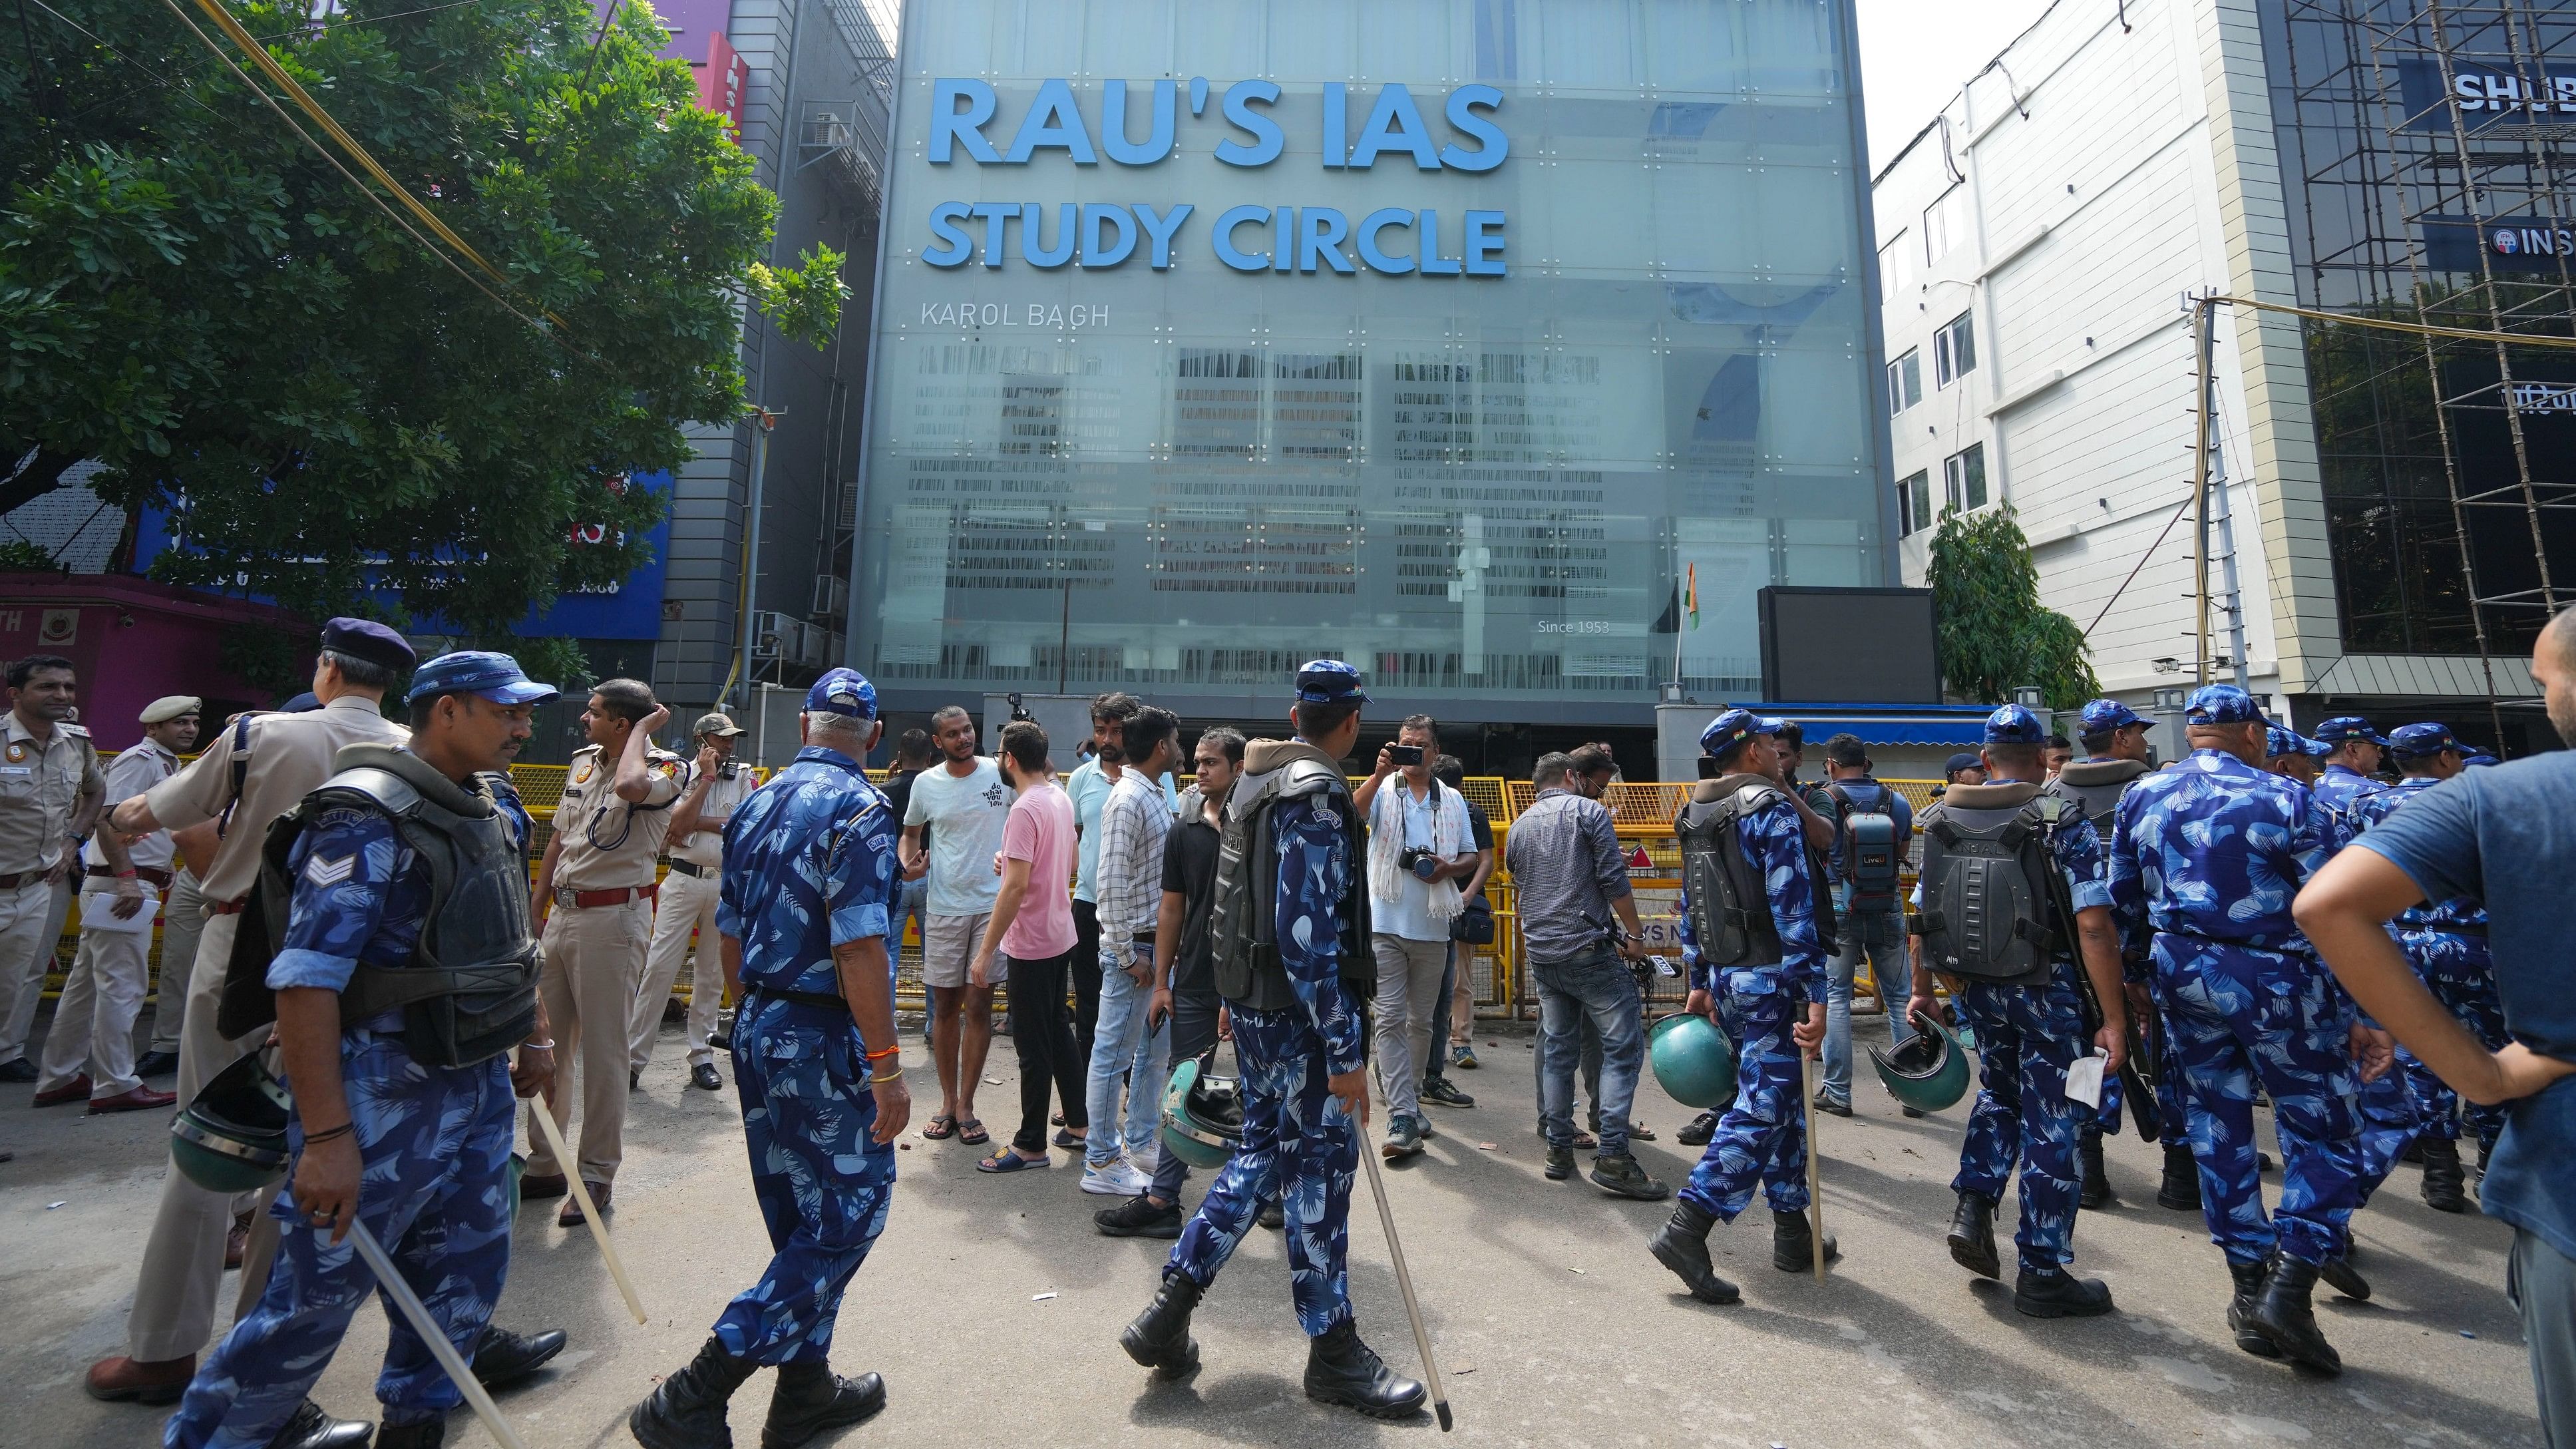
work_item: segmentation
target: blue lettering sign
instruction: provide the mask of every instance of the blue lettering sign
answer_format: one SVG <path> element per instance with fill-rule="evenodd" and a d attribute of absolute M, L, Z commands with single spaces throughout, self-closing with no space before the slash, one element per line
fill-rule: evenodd
<path fill-rule="evenodd" d="M 1370 169 L 1383 151 L 1402 150 L 1411 153 L 1419 170 L 1438 170 L 1442 164 L 1422 118 L 1405 85 L 1391 83 L 1380 90 L 1373 110 L 1347 163 L 1354 169 Z"/>
<path fill-rule="evenodd" d="M 1220 261 L 1229 268 L 1242 272 L 1260 272 L 1268 267 L 1268 256 L 1239 251 L 1233 240 L 1237 228 L 1243 224 L 1257 222 L 1266 224 L 1270 218 L 1269 208 L 1252 205 L 1239 205 L 1221 213 L 1213 230 L 1214 249 Z"/>
<path fill-rule="evenodd" d="M 990 85 L 976 79 L 936 79 L 933 86 L 932 119 L 927 159 L 933 164 L 951 164 L 953 143 L 962 143 L 973 160 L 987 164 L 998 162 L 1000 157 L 979 129 L 995 115 L 996 97 Z M 969 108 L 961 114 L 954 104 L 960 99 L 968 100 Z"/>
<path fill-rule="evenodd" d="M 1220 162 L 1240 167 L 1259 167 L 1276 159 L 1284 150 L 1284 132 L 1274 120 L 1250 108 L 1256 101 L 1265 105 L 1278 101 L 1282 88 L 1266 80 L 1251 79 L 1239 81 L 1227 89 L 1222 108 L 1226 120 L 1256 138 L 1249 146 L 1230 138 L 1218 144 L 1213 153 Z"/>
<path fill-rule="evenodd" d="M 1103 84 L 1103 146 L 1112 160 L 1124 165 L 1141 166 L 1159 163 L 1174 151 L 1178 86 L 1172 80 L 1158 80 L 1153 84 L 1152 117 L 1148 140 L 1140 146 L 1127 140 L 1127 81 L 1114 79 Z"/>
<path fill-rule="evenodd" d="M 1044 80 L 1003 161 L 1007 164 L 1026 164 L 1039 146 L 1064 149 L 1077 165 L 1097 164 L 1097 158 L 1068 83 L 1061 79 Z"/>

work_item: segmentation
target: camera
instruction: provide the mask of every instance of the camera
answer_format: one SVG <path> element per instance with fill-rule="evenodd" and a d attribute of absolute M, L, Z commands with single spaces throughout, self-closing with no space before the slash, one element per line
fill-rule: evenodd
<path fill-rule="evenodd" d="M 1433 879 L 1441 861 L 1434 850 L 1428 848 L 1406 847 L 1401 850 L 1399 857 L 1399 867 L 1414 874 L 1426 882 Z"/>
<path fill-rule="evenodd" d="M 1025 708 L 1022 694 L 1016 691 L 1006 694 L 1006 701 L 1010 711 L 1010 722 L 1034 722 L 1034 715 Z"/>
<path fill-rule="evenodd" d="M 1698 778 L 1705 780 L 1720 778 L 1725 772 L 1716 759 L 1702 754 L 1697 761 Z"/>

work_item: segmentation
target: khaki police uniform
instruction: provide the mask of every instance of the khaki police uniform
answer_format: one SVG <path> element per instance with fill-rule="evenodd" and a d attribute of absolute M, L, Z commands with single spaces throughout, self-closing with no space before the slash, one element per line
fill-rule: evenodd
<path fill-rule="evenodd" d="M 180 1103 L 192 1102 L 204 1083 L 265 1041 L 267 1028 L 228 1040 L 217 1031 L 216 1017 L 242 904 L 255 882 L 266 829 L 331 776 L 336 752 L 350 743 L 403 744 L 410 732 L 384 717 L 375 700 L 343 694 L 313 712 L 250 715 L 218 731 L 191 765 L 145 792 L 150 810 L 162 827 L 173 831 L 208 820 L 223 820 L 223 835 L 201 887 L 207 914 L 189 975 L 175 1088 Z M 151 1364 L 195 1354 L 208 1342 L 222 1273 L 226 1232 L 239 1205 L 234 1197 L 197 1187 L 180 1172 L 167 1173 L 162 1198 L 143 1256 L 129 1326 L 129 1357 Z M 255 1213 L 241 1280 L 243 1300 L 254 1303 L 265 1284 L 276 1228 L 267 1213 Z M 169 1011 L 171 983 L 165 979 L 163 1011 Z"/>
<path fill-rule="evenodd" d="M 612 789 L 616 763 L 594 744 L 574 753 L 554 819 L 553 897 L 541 938 L 545 959 L 539 990 L 555 1045 L 558 1070 L 550 1108 L 557 1127 L 567 1129 L 572 1112 L 572 1067 L 578 1063 L 582 1112 L 578 1170 L 585 1183 L 611 1184 L 622 1154 L 622 1131 L 629 1077 L 630 1024 L 635 990 L 651 936 L 656 863 L 667 834 L 671 806 L 688 783 L 692 768 L 679 756 L 654 747 L 647 752 L 649 788 L 644 801 L 629 803 Z M 529 1175 L 550 1176 L 564 1172 L 541 1131 L 530 1125 Z"/>
<path fill-rule="evenodd" d="M 105 787 L 88 733 L 76 724 L 56 723 L 49 738 L 37 739 L 14 709 L 0 713 L 0 1064 L 21 1060 L 62 920 L 55 912 L 57 875 L 69 844 L 71 821 L 84 803 L 98 801 Z"/>
<path fill-rule="evenodd" d="M 180 1051 L 188 990 L 205 920 L 205 902 L 200 881 L 182 859 L 173 858 L 173 880 L 163 906 L 160 933 L 158 995 L 150 1051 L 176 1056 Z"/>
<path fill-rule="evenodd" d="M 701 805 L 701 820 L 710 823 L 669 847 L 670 867 L 662 881 L 630 1026 L 630 1070 L 640 1072 L 648 1064 L 666 1001 L 695 934 L 696 953 L 687 1026 L 687 1055 L 690 1063 L 713 1062 L 714 1050 L 708 1039 L 715 1029 L 724 986 L 716 923 L 723 824 L 756 786 L 750 766 L 727 760 L 734 768 L 729 778 L 721 765 Z"/>
<path fill-rule="evenodd" d="M 38 1092 L 66 1085 L 88 1070 L 93 1100 L 122 1096 L 143 1084 L 134 1072 L 133 1027 L 147 986 L 149 946 L 162 895 L 172 884 L 173 845 L 167 831 L 155 831 L 126 843 L 130 859 L 145 895 L 143 907 L 127 919 L 115 916 L 114 874 L 95 838 L 84 847 L 80 941 L 45 1047 Z M 108 808 L 147 791 L 179 771 L 178 756 L 148 738 L 118 755 L 105 770 L 105 798 Z"/>

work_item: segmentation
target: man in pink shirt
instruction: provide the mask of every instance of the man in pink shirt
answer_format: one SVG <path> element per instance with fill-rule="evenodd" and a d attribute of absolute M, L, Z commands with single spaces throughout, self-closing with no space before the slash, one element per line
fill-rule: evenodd
<path fill-rule="evenodd" d="M 989 927 L 970 965 L 969 984 L 980 987 L 991 979 L 995 946 L 1010 960 L 1014 1041 L 1019 1055 L 1022 1122 L 1011 1144 L 977 1163 L 979 1172 L 1004 1173 L 1051 1168 L 1046 1134 L 1050 1088 L 1060 1096 L 1070 1137 L 1087 1130 L 1083 1061 L 1077 1050 L 1064 999 L 1078 944 L 1069 891 L 1078 850 L 1072 801 L 1055 782 L 1043 728 L 1022 720 L 1003 728 L 998 757 L 1003 776 L 1015 791 L 996 864 L 1002 880 Z"/>

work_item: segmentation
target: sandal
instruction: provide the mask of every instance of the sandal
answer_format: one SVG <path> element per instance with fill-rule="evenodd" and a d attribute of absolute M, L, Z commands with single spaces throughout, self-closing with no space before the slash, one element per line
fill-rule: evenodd
<path fill-rule="evenodd" d="M 976 1170 L 983 1173 L 1004 1174 L 1052 1168 L 1052 1157 L 1025 1158 L 1009 1146 L 999 1152 L 976 1162 Z"/>
<path fill-rule="evenodd" d="M 922 1129 L 920 1134 L 924 1139 L 938 1141 L 946 1140 L 955 1135 L 957 1130 L 955 1119 L 945 1113 L 933 1115 L 929 1125 Z"/>
<path fill-rule="evenodd" d="M 1079 1151 L 1087 1147 L 1087 1135 L 1078 1135 L 1069 1128 L 1056 1133 L 1052 1141 L 1057 1148 Z"/>
<path fill-rule="evenodd" d="M 1641 1125 L 1631 1124 L 1629 1136 L 1632 1141 L 1646 1141 L 1651 1142 L 1660 1140 L 1650 1128 Z"/>
<path fill-rule="evenodd" d="M 990 1141 L 989 1134 L 979 1119 L 966 1118 L 956 1124 L 960 1141 L 967 1145 L 982 1145 Z"/>
<path fill-rule="evenodd" d="M 1573 1135 L 1571 1145 L 1574 1149 L 1583 1150 L 1597 1149 L 1599 1145 L 1597 1138 L 1590 1131 L 1578 1130 Z"/>

